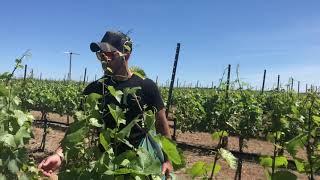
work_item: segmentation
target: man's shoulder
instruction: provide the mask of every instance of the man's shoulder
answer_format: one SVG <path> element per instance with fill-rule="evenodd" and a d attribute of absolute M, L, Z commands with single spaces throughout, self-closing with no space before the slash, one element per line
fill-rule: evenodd
<path fill-rule="evenodd" d="M 102 84 L 99 80 L 95 80 L 97 81 L 94 81 L 88 84 L 84 90 L 83 89 L 83 94 L 86 95 L 88 95 L 92 93 L 100 93 L 101 90 L 102 92 Z"/>
<path fill-rule="evenodd" d="M 133 81 L 138 82 L 141 86 L 145 87 L 146 86 L 156 86 L 156 83 L 151 79 L 139 76 L 140 75 L 133 74 L 132 79 L 133 77 Z"/>

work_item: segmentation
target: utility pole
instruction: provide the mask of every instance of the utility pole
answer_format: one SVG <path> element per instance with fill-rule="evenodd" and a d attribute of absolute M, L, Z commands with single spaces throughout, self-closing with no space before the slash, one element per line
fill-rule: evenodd
<path fill-rule="evenodd" d="M 69 69 L 68 76 L 67 77 L 70 82 L 71 79 L 71 74 L 72 60 L 72 55 L 80 55 L 80 54 L 72 52 L 73 51 L 67 51 L 69 52 L 64 52 L 65 54 L 69 54 Z"/>

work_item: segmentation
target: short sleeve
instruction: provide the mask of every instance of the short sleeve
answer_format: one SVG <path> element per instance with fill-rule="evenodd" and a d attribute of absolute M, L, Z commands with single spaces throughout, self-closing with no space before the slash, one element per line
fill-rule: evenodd
<path fill-rule="evenodd" d="M 145 94 L 148 101 L 147 101 L 149 106 L 155 107 L 157 110 L 158 111 L 159 111 L 164 108 L 164 104 L 162 99 L 161 94 L 157 85 L 152 80 L 147 78 L 147 79 L 144 80 L 143 90 Z"/>

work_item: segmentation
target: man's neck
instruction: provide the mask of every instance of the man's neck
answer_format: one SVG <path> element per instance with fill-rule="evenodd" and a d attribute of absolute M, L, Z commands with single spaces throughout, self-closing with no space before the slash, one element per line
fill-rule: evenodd
<path fill-rule="evenodd" d="M 123 69 L 120 69 L 111 74 L 106 74 L 112 76 L 113 79 L 117 81 L 125 81 L 129 79 L 130 79 L 133 74 L 130 70 L 126 68 L 121 68 Z"/>

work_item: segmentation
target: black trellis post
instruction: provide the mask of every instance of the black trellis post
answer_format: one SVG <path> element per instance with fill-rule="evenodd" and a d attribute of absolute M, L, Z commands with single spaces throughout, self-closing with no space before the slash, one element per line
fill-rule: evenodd
<path fill-rule="evenodd" d="M 228 68 L 227 82 L 226 91 L 226 98 L 228 98 L 229 91 L 230 81 L 231 66 L 229 63 Z"/>
<path fill-rule="evenodd" d="M 83 81 L 83 85 L 85 85 L 86 80 L 87 68 L 85 68 L 84 77 Z"/>
<path fill-rule="evenodd" d="M 280 91 L 280 75 L 278 75 L 277 84 L 277 91 Z"/>
<path fill-rule="evenodd" d="M 179 78 L 177 78 L 176 87 L 179 88 Z"/>
<path fill-rule="evenodd" d="M 172 100 L 172 94 L 174 83 L 175 75 L 176 73 L 177 65 L 179 57 L 180 47 L 180 43 L 177 43 L 176 51 L 175 56 L 174 64 L 173 67 L 171 80 L 170 85 L 168 96 L 168 100 L 166 110 L 166 117 L 168 117 L 168 115 L 170 108 Z M 174 118 L 174 130 L 172 138 L 174 141 L 176 138 L 176 121 Z"/>
<path fill-rule="evenodd" d="M 298 95 L 299 97 L 300 89 L 300 81 L 298 81 L 298 85 L 297 92 L 298 90 Z"/>
<path fill-rule="evenodd" d="M 26 80 L 27 69 L 27 65 L 26 63 L 24 70 L 24 83 Z"/>
<path fill-rule="evenodd" d="M 265 83 L 266 74 L 266 70 L 264 70 L 263 80 L 261 92 L 263 95 L 264 91 Z"/>

